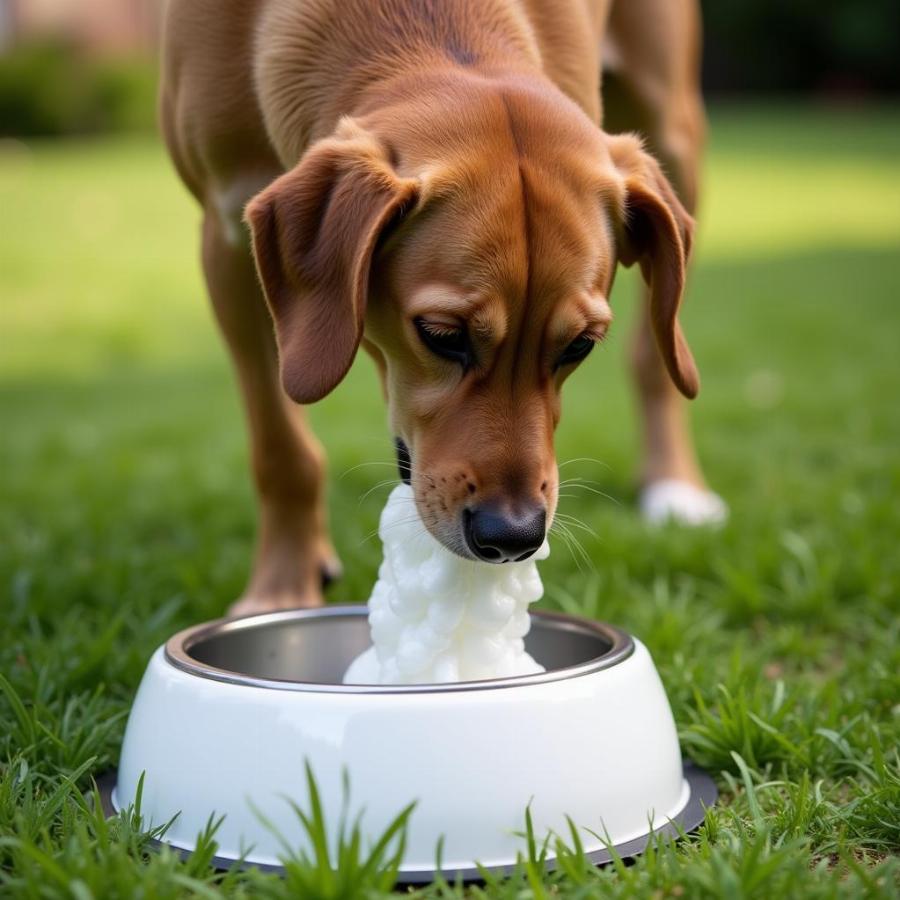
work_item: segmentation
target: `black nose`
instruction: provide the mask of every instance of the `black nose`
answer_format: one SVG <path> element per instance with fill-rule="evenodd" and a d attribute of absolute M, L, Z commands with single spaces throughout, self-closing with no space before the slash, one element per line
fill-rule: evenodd
<path fill-rule="evenodd" d="M 543 507 L 530 506 L 520 513 L 513 513 L 494 506 L 484 505 L 464 512 L 464 529 L 467 544 L 472 553 L 481 560 L 498 563 L 524 560 L 532 554 L 542 545 L 545 536 L 546 514 Z"/>

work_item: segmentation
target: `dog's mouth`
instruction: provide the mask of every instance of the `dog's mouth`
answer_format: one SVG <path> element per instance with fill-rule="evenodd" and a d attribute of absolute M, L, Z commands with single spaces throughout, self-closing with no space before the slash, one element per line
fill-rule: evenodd
<path fill-rule="evenodd" d="M 403 483 L 409 485 L 411 482 L 411 461 L 409 449 L 401 437 L 395 437 L 395 445 L 399 477 Z"/>
<path fill-rule="evenodd" d="M 476 559 L 469 549 L 461 527 L 454 529 L 451 523 L 442 523 L 442 527 L 436 529 L 425 522 L 417 505 L 417 512 L 423 525 L 444 547 L 460 557 L 472 560 Z M 412 461 L 409 447 L 401 437 L 397 436 L 394 440 L 398 474 L 401 481 L 407 485 L 411 485 L 412 471 Z"/>

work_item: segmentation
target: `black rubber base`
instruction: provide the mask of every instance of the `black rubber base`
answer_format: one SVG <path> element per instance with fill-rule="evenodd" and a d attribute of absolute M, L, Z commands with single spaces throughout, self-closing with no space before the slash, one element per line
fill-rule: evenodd
<path fill-rule="evenodd" d="M 585 855 L 594 864 L 600 866 L 610 863 L 614 856 L 627 861 L 641 854 L 654 837 L 676 837 L 696 830 L 703 822 L 706 809 L 714 804 L 719 795 L 711 776 L 687 759 L 684 763 L 684 776 L 690 788 L 689 800 L 682 811 L 662 826 L 642 836 L 615 846 L 591 851 Z M 111 798 L 116 782 L 116 770 L 110 770 L 98 778 L 97 782 L 105 813 L 112 816 L 116 813 Z M 407 871 L 401 870 L 398 879 L 400 885 L 426 884 L 434 881 L 437 874 L 436 870 Z M 455 870 L 445 870 L 442 874 L 447 881 L 482 882 L 483 878 L 479 869 L 472 867 Z M 283 872 L 281 866 L 246 862 L 243 867 L 274 873 Z M 510 874 L 514 869 L 515 863 L 484 868 L 487 872 L 498 875 Z M 216 856 L 212 861 L 217 868 L 224 870 L 234 865 L 235 859 Z M 546 867 L 549 872 L 555 869 L 555 858 L 548 857 Z M 172 847 L 185 858 L 191 855 L 191 851 Z M 160 845 L 165 842 L 152 842 Z"/>

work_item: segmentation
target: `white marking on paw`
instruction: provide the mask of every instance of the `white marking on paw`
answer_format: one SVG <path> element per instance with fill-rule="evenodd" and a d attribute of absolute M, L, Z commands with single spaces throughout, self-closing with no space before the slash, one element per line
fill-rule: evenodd
<path fill-rule="evenodd" d="M 643 516 L 647 522 L 657 525 L 670 521 L 683 525 L 695 526 L 724 524 L 728 517 L 728 507 L 722 498 L 715 493 L 684 481 L 673 479 L 664 479 L 652 482 L 645 487 L 640 494 L 639 505 Z"/>

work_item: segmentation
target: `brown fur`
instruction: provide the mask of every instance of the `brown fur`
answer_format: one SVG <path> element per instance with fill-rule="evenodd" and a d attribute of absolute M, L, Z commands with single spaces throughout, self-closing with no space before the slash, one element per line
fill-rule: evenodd
<path fill-rule="evenodd" d="M 646 421 L 647 477 L 682 477 L 701 482 L 675 389 L 694 397 L 699 378 L 677 320 L 693 229 L 692 210 L 703 123 L 696 82 L 697 11 L 689 0 L 565 0 L 171 0 L 165 33 L 162 123 L 178 171 L 204 207 L 204 264 L 213 303 L 235 359 L 247 409 L 263 520 L 257 562 L 241 611 L 320 602 L 319 576 L 337 568 L 324 523 L 321 451 L 288 402 L 311 403 L 333 390 L 348 370 L 361 342 L 382 372 L 392 428 L 411 448 L 416 503 L 427 526 L 448 547 L 467 556 L 460 525 L 462 508 L 475 502 L 544 505 L 552 518 L 558 487 L 552 436 L 560 415 L 560 387 L 573 367 L 553 368 L 564 347 L 582 332 L 602 339 L 612 320 L 608 299 L 617 262 L 639 264 L 648 285 L 647 313 L 635 358 Z M 445 327 L 467 327 L 477 355 L 471 371 L 437 357 L 424 346 L 412 321 L 417 317 Z M 639 139 L 601 130 L 601 46 L 617 68 L 608 112 L 624 128 L 641 128 L 676 180 L 675 189 Z M 257 286 L 241 215 L 245 205 L 255 259 L 268 310 Z"/>

